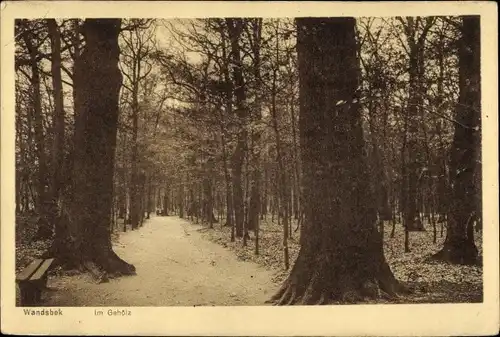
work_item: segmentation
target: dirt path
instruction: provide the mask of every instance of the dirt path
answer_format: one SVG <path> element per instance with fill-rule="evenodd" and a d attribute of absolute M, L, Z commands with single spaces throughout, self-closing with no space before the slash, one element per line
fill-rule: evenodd
<path fill-rule="evenodd" d="M 45 304 L 57 306 L 182 306 L 205 305 L 262 305 L 278 287 L 271 282 L 272 273 L 254 263 L 241 261 L 231 252 L 216 244 L 203 239 L 199 231 L 201 227 L 190 224 L 176 217 L 151 217 L 140 230 L 120 234 L 119 242 L 113 246 L 118 255 L 136 267 L 137 275 L 112 279 L 107 283 L 97 284 L 87 275 L 52 277 L 48 285 L 52 290 L 47 293 Z"/>

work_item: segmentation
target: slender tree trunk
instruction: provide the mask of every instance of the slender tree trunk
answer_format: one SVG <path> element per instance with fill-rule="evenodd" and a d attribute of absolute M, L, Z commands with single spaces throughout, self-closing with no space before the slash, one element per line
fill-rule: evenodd
<path fill-rule="evenodd" d="M 45 149 L 45 139 L 43 127 L 43 117 L 40 87 L 41 82 L 37 59 L 38 53 L 37 47 L 33 45 L 31 33 L 27 31 L 22 35 L 30 56 L 31 76 L 31 83 L 32 89 L 31 96 L 34 120 L 34 130 L 35 146 L 38 165 L 36 187 L 36 192 L 35 209 L 40 216 L 39 227 L 35 235 L 34 240 L 46 239 L 52 236 L 53 230 L 53 218 L 54 214 L 53 207 L 48 201 L 50 200 L 49 192 L 47 188 L 48 183 L 47 164 Z"/>
<path fill-rule="evenodd" d="M 261 208 L 260 212 L 261 216 L 261 220 L 264 220 L 267 215 L 268 205 L 268 169 L 269 171 L 267 160 L 264 159 L 263 162 L 264 177 L 263 178 L 263 186 L 261 196 Z"/>
<path fill-rule="evenodd" d="M 232 191 L 231 178 L 228 166 L 227 152 L 226 147 L 225 137 L 226 136 L 222 135 L 222 143 L 223 159 L 224 177 L 225 181 L 226 209 L 226 221 L 225 226 L 233 227 L 234 220 L 233 219 Z M 235 241 L 233 235 L 231 241 Z"/>
<path fill-rule="evenodd" d="M 214 172 L 213 168 L 214 162 L 213 164 L 214 159 L 210 157 L 207 161 L 206 169 L 204 173 L 203 182 L 203 193 L 202 204 L 203 202 L 202 209 L 203 219 L 209 224 L 209 228 L 213 228 L 213 223 L 218 221 L 215 218 L 213 211 L 214 207 L 213 188 L 213 178 Z"/>
<path fill-rule="evenodd" d="M 54 131 L 54 137 L 52 153 L 52 166 L 51 197 L 53 201 L 57 201 L 59 197 L 59 192 L 61 188 L 63 170 L 65 126 L 65 115 L 63 103 L 63 91 L 61 73 L 61 41 L 59 29 L 55 20 L 56 19 L 48 19 L 47 22 L 51 43 L 51 69 L 53 90 L 54 102 L 54 117 L 53 121 Z"/>
<path fill-rule="evenodd" d="M 377 105 L 370 100 L 368 104 L 369 122 L 369 126 L 373 147 L 371 164 L 373 168 L 375 180 L 374 179 L 375 189 L 374 187 L 377 202 L 378 226 L 382 241 L 383 243 L 384 235 L 384 220 L 391 220 L 392 213 L 389 204 L 387 186 L 388 185 L 387 176 L 385 172 L 384 161 L 379 147 L 378 136 L 379 138 L 378 131 L 375 126 L 375 120 Z M 370 85 L 369 93 L 370 92 L 369 96 L 373 97 Z"/>
<path fill-rule="evenodd" d="M 146 187 L 147 181 L 145 172 L 141 172 L 139 178 L 139 207 L 140 211 L 139 214 L 139 222 L 140 226 L 142 226 L 145 218 L 146 209 L 147 197 L 146 191 Z"/>
<path fill-rule="evenodd" d="M 251 135 L 252 149 L 250 153 L 251 167 L 251 175 L 250 179 L 251 183 L 249 209 L 249 215 L 247 228 L 254 231 L 256 240 L 256 254 L 258 254 L 258 246 L 259 216 L 261 208 L 261 194 L 260 190 L 261 180 L 261 143 L 261 132 L 258 130 L 252 130 Z M 253 67 L 253 72 L 257 83 L 261 83 L 261 76 L 260 71 L 261 65 L 260 48 L 261 42 L 262 20 L 261 18 L 252 20 L 253 54 L 254 58 Z M 261 108 L 261 98 L 259 93 L 255 103 L 256 110 L 254 116 L 254 122 L 260 122 L 262 117 Z"/>
<path fill-rule="evenodd" d="M 32 98 L 34 121 L 35 141 L 38 164 L 37 177 L 37 198 L 36 207 L 39 211 L 40 214 L 44 214 L 43 208 L 46 196 L 47 173 L 45 149 L 45 138 L 43 132 L 43 120 L 40 87 L 40 75 L 36 59 L 38 54 L 38 52 L 32 42 L 27 32 L 24 39 L 30 54 L 32 78 L 31 82 L 32 88 L 32 93 L 31 100 Z"/>
<path fill-rule="evenodd" d="M 219 20 L 219 24 L 221 40 L 222 59 L 224 60 L 222 72 L 223 77 L 226 84 L 225 97 L 225 113 L 220 113 L 220 122 L 219 126 L 220 128 L 223 162 L 225 186 L 226 206 L 226 220 L 224 226 L 231 226 L 231 242 L 235 242 L 233 195 L 232 181 L 231 176 L 227 143 L 226 121 L 225 114 L 230 117 L 233 115 L 233 81 L 230 75 L 229 66 L 231 60 L 228 54 L 226 43 L 227 39 L 227 21 Z"/>
<path fill-rule="evenodd" d="M 184 218 L 184 198 L 185 200 L 184 191 L 184 186 L 182 180 L 181 183 L 179 185 L 178 206 L 179 210 L 179 216 L 180 218 Z"/>
<path fill-rule="evenodd" d="M 406 196 L 405 219 L 406 228 L 408 231 L 419 230 L 421 226 L 417 201 L 417 196 L 418 192 L 417 187 L 417 172 L 419 165 L 417 156 L 419 152 L 418 147 L 418 128 L 419 124 L 418 113 L 418 107 L 419 101 L 417 80 L 418 82 L 418 61 L 416 51 L 413 51 L 410 56 L 409 74 L 410 78 L 410 95 L 407 116 L 408 114 L 408 148 L 407 179 L 407 185 L 408 187 Z"/>
<path fill-rule="evenodd" d="M 245 88 L 239 42 L 244 22 L 240 19 L 226 19 L 231 45 L 231 52 L 233 64 L 233 73 L 235 89 L 234 94 L 236 98 L 236 114 L 240 129 L 237 136 L 236 148 L 232 156 L 232 170 L 233 204 L 235 219 L 234 217 L 236 233 L 236 237 L 243 237 L 244 210 L 243 199 L 243 181 L 242 172 L 245 155 L 247 147 L 247 130 L 246 126 L 248 114 L 245 104 L 246 98 Z"/>
<path fill-rule="evenodd" d="M 117 199 L 118 207 L 118 218 L 126 220 L 126 196 L 125 177 L 124 168 L 120 168 L 116 169 L 117 168 L 114 169 L 118 171 L 117 177 L 118 183 L 118 201 Z"/>
<path fill-rule="evenodd" d="M 131 190 L 130 199 L 130 216 L 132 229 L 137 229 L 141 218 L 140 213 L 140 205 L 141 201 L 140 188 L 139 159 L 138 142 L 138 102 L 138 83 L 134 78 L 132 98 L 132 138 L 131 161 L 131 173 L 130 192 Z M 135 66 L 134 68 L 134 75 L 135 73 Z"/>
<path fill-rule="evenodd" d="M 288 240 L 289 234 L 287 202 L 286 181 L 286 176 L 283 159 L 280 131 L 278 125 L 277 109 L 276 105 L 277 87 L 277 69 L 276 67 L 273 71 L 271 106 L 272 125 L 275 137 L 279 180 L 279 188 L 280 207 L 278 213 L 284 215 L 282 223 L 283 227 L 283 249 L 285 269 L 289 269 L 289 259 Z M 278 68 L 279 56 L 279 39 L 277 35 L 275 50 L 276 66 Z M 277 28 L 276 29 L 276 35 L 277 33 Z"/>
<path fill-rule="evenodd" d="M 160 207 L 162 213 L 160 215 L 167 216 L 169 215 L 168 211 L 169 200 L 169 190 L 167 186 L 165 186 L 163 197 L 163 205 L 164 206 Z"/>
<path fill-rule="evenodd" d="M 152 182 L 152 176 L 153 175 L 149 174 L 146 181 L 147 181 L 146 186 L 146 196 L 145 194 L 146 202 L 146 219 L 150 219 L 151 205 L 151 194 L 152 186 L 151 188 Z"/>
<path fill-rule="evenodd" d="M 407 177 L 408 185 L 408 191 L 404 216 L 407 230 L 412 231 L 421 231 L 425 229 L 421 220 L 418 198 L 419 193 L 418 178 L 418 171 L 421 166 L 421 161 L 419 147 L 419 126 L 424 124 L 423 113 L 423 98 L 424 54 L 424 50 L 427 33 L 435 20 L 432 18 L 426 18 L 423 30 L 419 36 L 417 33 L 419 18 L 408 17 L 404 27 L 408 42 L 409 48 L 409 102 L 407 110 L 408 122 L 408 173 Z"/>

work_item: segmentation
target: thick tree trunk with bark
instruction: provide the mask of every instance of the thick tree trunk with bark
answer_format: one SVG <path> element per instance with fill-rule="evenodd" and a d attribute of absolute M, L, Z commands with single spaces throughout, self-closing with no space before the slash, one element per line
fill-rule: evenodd
<path fill-rule="evenodd" d="M 135 274 L 135 267 L 119 258 L 112 250 L 110 232 L 114 164 L 118 115 L 118 97 L 122 79 L 118 66 L 119 54 L 118 37 L 121 19 L 87 19 L 84 24 L 85 47 L 75 66 L 75 107 L 77 118 L 75 125 L 75 158 L 72 175 L 72 191 L 63 210 L 61 221 L 52 252 L 61 264 L 71 267 L 82 267 L 91 272 L 102 281 L 108 280 L 106 275 Z"/>
<path fill-rule="evenodd" d="M 356 90 L 358 86 L 359 69 L 356 56 L 355 18 L 297 18 L 298 40 L 297 46 L 300 81 L 300 135 L 303 170 L 303 192 L 305 219 L 302 229 L 302 245 L 298 257 L 288 278 L 273 299 L 277 304 L 320 304 L 335 300 L 350 302 L 360 301 L 365 297 L 378 297 L 381 289 L 385 294 L 395 295 L 405 289 L 393 275 L 385 259 L 375 224 L 376 210 L 370 193 L 361 122 L 361 117 Z M 336 105 L 340 100 L 348 103 Z"/>
<path fill-rule="evenodd" d="M 472 224 L 475 219 L 480 216 L 477 205 L 480 180 L 479 182 L 476 176 L 478 167 L 477 162 L 479 158 L 481 137 L 481 89 L 480 66 L 480 16 L 463 17 L 462 35 L 459 47 L 459 85 L 460 91 L 456 117 L 455 130 L 451 151 L 450 174 L 451 188 L 450 192 L 447 233 L 443 249 L 433 256 L 435 258 L 458 264 L 473 264 L 477 262 L 478 253 L 474 240 L 474 233 L 472 229 Z"/>

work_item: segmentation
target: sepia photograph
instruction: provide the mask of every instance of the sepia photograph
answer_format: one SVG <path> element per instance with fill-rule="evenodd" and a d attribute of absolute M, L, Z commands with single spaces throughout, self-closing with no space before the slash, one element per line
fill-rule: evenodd
<path fill-rule="evenodd" d="M 497 73 L 485 90 L 484 47 L 484 16 L 474 11 L 445 15 L 387 15 L 379 12 L 350 15 L 319 11 L 316 15 L 246 15 L 244 11 L 225 16 L 214 11 L 209 15 L 138 15 L 131 9 L 124 15 L 83 16 L 76 11 L 59 15 L 16 15 L 11 20 L 13 35 L 8 57 L 2 41 L 2 72 L 6 56 L 10 62 L 12 111 L 4 109 L 5 92 L 2 88 L 2 134 L 8 113 L 13 130 L 8 142 L 2 137 L 2 156 L 8 150 L 12 174 L 8 179 L 2 166 L 2 230 L 8 226 L 13 236 L 2 235 L 2 246 L 12 238 L 8 270 L 2 248 L 2 289 L 10 290 L 19 317 L 44 316 L 62 319 L 69 308 L 87 308 L 88 316 L 121 319 L 134 316 L 141 307 L 181 308 L 220 307 L 277 310 L 281 307 L 353 309 L 408 305 L 486 304 L 485 281 L 488 275 L 498 288 L 498 176 L 498 163 L 497 102 L 482 96 L 497 92 Z M 498 306 L 498 289 L 488 298 Z M 497 242 L 484 249 L 486 236 Z M 3 189 L 5 180 L 11 179 L 12 190 Z M 487 254 L 497 267 L 488 267 Z M 12 194 L 8 206 L 3 194 Z M 490 144 L 497 151 L 485 151 Z"/>

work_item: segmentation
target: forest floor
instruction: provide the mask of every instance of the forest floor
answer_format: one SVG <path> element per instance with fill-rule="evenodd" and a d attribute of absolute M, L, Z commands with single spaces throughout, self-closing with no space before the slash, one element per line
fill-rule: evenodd
<path fill-rule="evenodd" d="M 51 306 L 193 306 L 238 305 L 262 305 L 277 288 L 272 281 L 272 272 L 253 262 L 242 262 L 231 252 L 218 245 L 203 238 L 200 232 L 201 227 L 187 222 L 177 217 L 160 217 L 153 216 L 137 230 L 120 233 L 114 241 L 114 251 L 126 261 L 135 265 L 137 275 L 120 277 L 98 285 L 88 274 L 61 272 L 51 276 L 48 283 L 49 290 L 44 293 L 43 305 Z"/>
<path fill-rule="evenodd" d="M 446 235 L 446 227 L 441 237 L 440 223 L 437 229 L 437 241 L 433 244 L 433 229 L 430 224 L 424 223 L 426 230 L 418 232 L 410 232 L 410 253 L 404 253 L 404 230 L 400 224 L 396 224 L 394 238 L 390 237 L 392 225 L 386 224 L 384 228 L 384 250 L 385 256 L 396 278 L 414 290 L 413 294 L 390 301 L 380 299 L 372 303 L 446 303 L 469 302 L 482 302 L 483 298 L 482 266 L 478 265 L 472 266 L 452 265 L 434 261 L 429 261 L 428 257 L 439 250 L 442 246 Z M 255 255 L 255 240 L 252 232 L 250 232 L 251 238 L 244 248 L 240 239 L 230 243 L 231 228 L 215 224 L 213 230 L 203 231 L 206 238 L 234 252 L 241 261 L 253 261 L 274 272 L 273 282 L 280 283 L 287 277 L 288 271 L 284 269 L 284 260 L 282 246 L 283 229 L 270 217 L 261 220 L 259 243 L 259 255 Z M 300 230 L 295 231 L 297 224 L 293 221 L 291 235 L 289 240 L 290 266 L 293 266 L 299 250 Z M 474 232 L 477 249 L 482 260 L 482 231 Z"/>
<path fill-rule="evenodd" d="M 137 230 L 124 232 L 117 228 L 113 235 L 114 249 L 119 256 L 136 267 L 138 275 L 115 278 L 106 283 L 97 284 L 87 273 L 53 271 L 48 284 L 50 290 L 44 293 L 44 305 L 65 306 L 177 306 L 210 305 L 261 305 L 272 296 L 289 273 L 284 268 L 282 248 L 282 228 L 269 217 L 261 221 L 259 255 L 255 255 L 255 243 L 253 233 L 245 248 L 240 239 L 230 243 L 230 228 L 215 224 L 213 229 L 172 216 L 168 217 L 154 216 Z M 395 236 L 390 238 L 391 226 L 385 225 L 384 246 L 385 256 L 395 275 L 399 280 L 415 289 L 413 294 L 392 301 L 391 303 L 449 303 L 482 301 L 482 266 L 459 266 L 429 261 L 427 257 L 441 249 L 446 233 L 445 228 L 442 237 L 438 227 L 437 242 L 433 243 L 433 230 L 428 224 L 424 232 L 410 232 L 410 253 L 404 253 L 404 232 L 401 225 L 396 224 Z M 16 251 L 16 272 L 48 247 L 49 241 L 36 241 L 29 244 L 22 244 L 30 234 L 20 230 L 17 236 Z M 299 251 L 299 235 L 294 222 L 289 242 L 290 262 L 291 267 Z M 482 257 L 482 232 L 475 232 L 476 244 Z M 385 299 L 372 303 L 388 303 Z M 27 223 L 26 228 L 37 227 Z"/>

